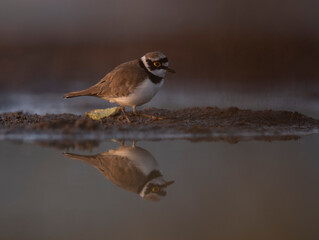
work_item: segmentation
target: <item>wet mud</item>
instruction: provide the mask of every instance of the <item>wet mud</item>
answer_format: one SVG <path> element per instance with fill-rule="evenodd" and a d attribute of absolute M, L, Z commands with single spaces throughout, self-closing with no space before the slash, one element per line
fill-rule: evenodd
<path fill-rule="evenodd" d="M 2 135 L 9 134 L 25 133 L 60 134 L 66 136 L 77 136 L 89 133 L 91 138 L 102 135 L 106 138 L 144 139 L 187 138 L 195 141 L 199 140 L 226 141 L 233 143 L 247 139 L 251 139 L 268 141 L 277 140 L 288 140 L 297 139 L 302 135 L 318 131 L 319 127 L 319 121 L 296 112 L 266 110 L 262 111 L 244 110 L 233 107 L 225 109 L 214 107 L 206 107 L 202 108 L 190 108 L 175 110 L 157 109 L 155 108 L 145 109 L 138 112 L 140 113 L 157 116 L 164 119 L 160 120 L 156 120 L 142 116 L 137 116 L 130 112 L 126 112 L 132 123 L 128 123 L 123 114 L 96 121 L 84 116 L 69 114 L 55 114 L 39 115 L 20 112 L 8 113 L 2 113 L 0 116 L 0 130 Z"/>

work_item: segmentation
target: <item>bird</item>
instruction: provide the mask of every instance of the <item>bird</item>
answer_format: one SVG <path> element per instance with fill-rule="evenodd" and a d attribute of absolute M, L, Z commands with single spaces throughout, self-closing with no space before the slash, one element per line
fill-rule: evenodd
<path fill-rule="evenodd" d="M 165 190 L 167 186 L 171 185 L 175 181 L 168 181 L 164 180 L 163 176 L 159 169 L 159 165 L 151 153 L 144 149 L 135 145 L 135 141 L 131 146 L 124 146 L 123 142 L 117 149 L 112 149 L 108 151 L 94 155 L 89 156 L 70 153 L 63 153 L 66 157 L 77 160 L 81 160 L 93 166 L 103 174 L 109 180 L 119 187 L 128 191 L 138 194 L 144 199 L 152 201 L 159 201 L 167 194 Z"/>
<path fill-rule="evenodd" d="M 64 99 L 82 96 L 92 96 L 100 98 L 119 105 L 124 116 L 128 122 L 131 122 L 125 111 L 125 107 L 132 107 L 134 114 L 139 115 L 136 110 L 136 107 L 145 104 L 151 100 L 163 85 L 165 76 L 167 72 L 176 73 L 175 70 L 168 67 L 168 58 L 160 51 L 147 52 L 143 57 L 127 62 L 121 64 L 108 73 L 96 84 L 82 91 L 71 92 L 64 95 Z M 161 119 L 151 115 L 141 114 L 140 115 L 154 119 Z"/>

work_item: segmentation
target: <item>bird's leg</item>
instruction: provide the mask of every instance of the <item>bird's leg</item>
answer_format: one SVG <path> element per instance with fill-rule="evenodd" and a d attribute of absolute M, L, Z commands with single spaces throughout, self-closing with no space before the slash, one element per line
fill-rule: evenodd
<path fill-rule="evenodd" d="M 128 117 L 125 112 L 125 107 L 123 106 L 121 106 L 121 110 L 123 113 L 123 114 L 128 122 L 131 123 L 130 119 Z"/>
<path fill-rule="evenodd" d="M 150 118 L 156 120 L 163 120 L 163 118 L 155 116 L 142 113 L 137 113 L 136 108 L 136 106 L 131 107 L 133 108 L 133 111 L 136 116 L 139 116 L 137 115 Z"/>
<path fill-rule="evenodd" d="M 134 114 L 137 115 L 138 115 L 137 111 L 136 110 L 136 106 L 134 106 L 136 105 L 132 106 Z"/>
<path fill-rule="evenodd" d="M 136 146 L 136 141 L 134 139 L 132 142 L 132 148 L 135 148 Z"/>

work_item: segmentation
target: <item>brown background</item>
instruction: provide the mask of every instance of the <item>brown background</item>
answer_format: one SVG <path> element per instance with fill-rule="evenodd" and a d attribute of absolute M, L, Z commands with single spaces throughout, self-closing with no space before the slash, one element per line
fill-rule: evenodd
<path fill-rule="evenodd" d="M 63 91 L 73 89 L 75 84 L 82 83 L 87 85 L 95 82 L 114 67 L 122 62 L 142 56 L 146 51 L 161 50 L 169 57 L 171 67 L 177 70 L 178 74 L 170 77 L 172 83 L 180 84 L 199 83 L 225 86 L 240 89 L 259 89 L 284 84 L 304 86 L 318 81 L 319 75 L 319 26 L 318 1 L 275 0 L 265 1 L 240 0 L 198 1 L 151 1 L 147 0 L 137 1 L 81 1 L 70 0 L 66 1 L 32 0 L 3 0 L 0 4 L 0 85 L 1 91 Z"/>

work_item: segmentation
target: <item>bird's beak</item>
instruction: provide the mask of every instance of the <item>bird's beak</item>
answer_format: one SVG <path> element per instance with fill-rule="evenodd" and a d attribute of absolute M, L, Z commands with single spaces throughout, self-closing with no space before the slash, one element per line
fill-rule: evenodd
<path fill-rule="evenodd" d="M 176 181 L 169 181 L 167 182 L 160 186 L 165 187 L 166 187 L 174 183 Z"/>
<path fill-rule="evenodd" d="M 168 71 L 166 72 L 175 73 L 176 73 L 176 71 L 170 68 L 165 69 Z"/>

